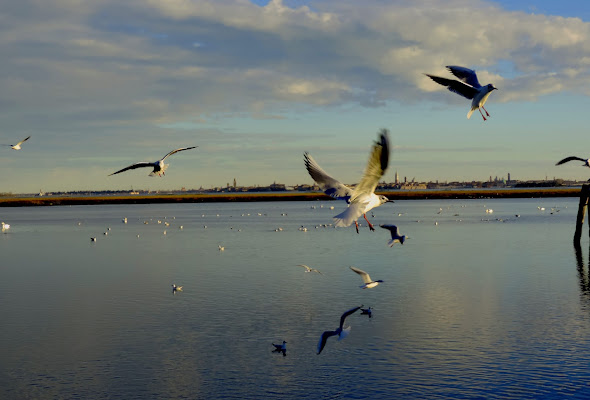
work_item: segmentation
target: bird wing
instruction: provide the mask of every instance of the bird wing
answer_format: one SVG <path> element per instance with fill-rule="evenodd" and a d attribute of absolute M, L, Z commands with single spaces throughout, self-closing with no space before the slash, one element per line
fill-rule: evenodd
<path fill-rule="evenodd" d="M 306 265 L 300 264 L 301 265 L 296 265 L 302 267 L 306 269 L 306 271 L 310 271 L 312 269 Z"/>
<path fill-rule="evenodd" d="M 399 230 L 396 225 L 387 224 L 383 224 L 379 226 L 390 231 L 392 236 L 392 238 L 396 236 L 399 236 Z"/>
<path fill-rule="evenodd" d="M 369 195 L 362 198 L 357 197 L 355 202 L 350 204 L 346 210 L 339 214 L 333 217 L 334 224 L 338 227 L 348 227 L 355 221 L 362 216 L 370 199 Z"/>
<path fill-rule="evenodd" d="M 468 99 L 472 99 L 478 92 L 478 90 L 472 86 L 460 81 L 440 77 L 427 74 L 424 75 L 428 76 L 435 82 L 447 87 L 448 90 L 455 93 L 460 95 Z"/>
<path fill-rule="evenodd" d="M 446 68 L 454 75 L 462 81 L 475 88 L 480 88 L 481 86 L 476 75 L 475 71 L 468 68 L 463 67 L 459 66 L 447 66 Z"/>
<path fill-rule="evenodd" d="M 162 161 L 166 159 L 169 156 L 176 153 L 181 151 L 193 149 L 199 146 L 193 146 L 191 147 L 182 148 L 176 149 L 171 151 L 163 157 L 160 161 Z"/>
<path fill-rule="evenodd" d="M 348 310 L 342 314 L 340 321 L 340 326 L 339 324 L 340 330 L 342 330 L 345 320 L 348 316 L 352 314 L 358 310 L 363 306 L 361 305 L 362 306 L 355 307 L 351 309 Z"/>
<path fill-rule="evenodd" d="M 113 173 L 108 176 L 110 176 L 129 170 L 138 168 L 147 167 L 154 167 L 154 163 L 150 162 L 138 162 Z"/>
<path fill-rule="evenodd" d="M 317 354 L 319 355 L 325 346 L 326 342 L 329 337 L 337 335 L 337 331 L 324 331 L 322 334 L 318 343 L 317 350 Z"/>
<path fill-rule="evenodd" d="M 28 137 L 17 143 L 16 146 L 20 145 L 29 139 L 31 136 L 28 136 Z"/>
<path fill-rule="evenodd" d="M 578 160 L 579 161 L 586 162 L 586 160 L 582 158 L 574 156 L 569 156 L 571 157 L 567 157 L 559 161 L 556 165 L 560 165 L 570 161 Z"/>
<path fill-rule="evenodd" d="M 376 141 L 373 145 L 369 159 L 362 178 L 358 185 L 354 189 L 351 200 L 351 204 L 356 198 L 365 194 L 373 194 L 379 182 L 388 166 L 390 149 L 389 146 L 388 129 L 382 129 L 379 134 L 379 141 Z"/>
<path fill-rule="evenodd" d="M 324 171 L 310 155 L 306 152 L 304 156 L 305 165 L 308 172 L 312 178 L 320 187 L 324 192 L 326 194 L 334 198 L 348 201 L 353 193 L 352 189 L 341 183 L 337 180 L 333 178 Z"/>
<path fill-rule="evenodd" d="M 350 269 L 360 275 L 363 280 L 364 283 L 371 283 L 372 281 L 369 274 L 366 272 L 360 269 L 350 266 Z"/>

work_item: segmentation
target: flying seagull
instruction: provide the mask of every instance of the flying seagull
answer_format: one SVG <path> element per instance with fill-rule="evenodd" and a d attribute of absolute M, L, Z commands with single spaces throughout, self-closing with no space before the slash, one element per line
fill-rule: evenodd
<path fill-rule="evenodd" d="M 361 315 L 368 315 L 369 318 L 372 318 L 372 308 L 370 307 L 366 308 L 368 309 L 361 308 Z"/>
<path fill-rule="evenodd" d="M 153 168 L 153 171 L 148 176 L 153 176 L 157 175 L 160 176 L 165 175 L 165 171 L 168 167 L 168 164 L 165 164 L 164 161 L 169 156 L 181 151 L 193 149 L 199 146 L 195 146 L 191 147 L 181 148 L 171 151 L 167 154 L 161 159 L 157 161 L 153 162 L 139 162 L 131 165 L 113 173 L 108 176 L 111 176 L 128 170 L 145 167 Z"/>
<path fill-rule="evenodd" d="M 340 323 L 338 328 L 334 331 L 324 331 L 321 336 L 318 344 L 317 351 L 318 356 L 322 351 L 326 344 L 327 339 L 332 336 L 338 336 L 338 340 L 344 339 L 349 333 L 351 328 L 349 327 L 343 329 L 344 322 L 347 317 L 355 312 L 360 309 L 362 306 L 355 307 L 343 313 L 340 319 Z"/>
<path fill-rule="evenodd" d="M 379 280 L 373 281 L 368 273 L 360 269 L 350 266 L 350 269 L 356 273 L 360 275 L 364 283 L 365 284 L 359 287 L 363 289 L 369 288 L 372 288 L 376 286 L 380 283 L 384 282 L 383 280 Z"/>
<path fill-rule="evenodd" d="M 334 217 L 335 225 L 339 227 L 345 227 L 349 226 L 354 222 L 358 233 L 359 231 L 357 219 L 361 216 L 365 218 L 371 231 L 375 230 L 373 226 L 366 217 L 366 212 L 387 202 L 394 202 L 386 197 L 374 193 L 378 183 L 388 166 L 390 150 L 389 146 L 388 129 L 382 129 L 379 133 L 379 140 L 374 143 L 370 155 L 366 168 L 360 182 L 353 188 L 346 186 L 326 173 L 308 153 L 304 153 L 305 165 L 310 175 L 314 180 L 326 194 L 334 198 L 347 201 L 348 207 L 345 211 L 339 214 Z"/>
<path fill-rule="evenodd" d="M 175 293 L 178 291 L 179 292 L 183 290 L 183 286 L 177 286 L 176 284 L 172 284 L 172 292 Z"/>
<path fill-rule="evenodd" d="M 406 239 L 406 235 L 400 235 L 399 229 L 398 229 L 396 225 L 387 224 L 383 224 L 379 226 L 390 231 L 391 235 L 391 239 L 388 243 L 388 245 L 392 248 L 395 243 L 399 243 L 403 244 Z"/>
<path fill-rule="evenodd" d="M 15 150 L 21 150 L 21 144 L 22 144 L 28 140 L 31 136 L 29 136 L 26 138 L 14 145 L 9 145 L 7 144 L 3 146 L 8 146 Z"/>
<path fill-rule="evenodd" d="M 305 268 L 306 270 L 305 272 L 307 273 L 312 272 L 316 272 L 322 275 L 323 275 L 320 271 L 314 268 L 312 268 L 306 265 L 300 264 L 301 265 L 297 265 L 297 266 Z"/>
<path fill-rule="evenodd" d="M 571 157 L 567 157 L 559 161 L 556 165 L 560 165 L 566 163 L 570 161 L 582 161 L 584 164 L 582 166 L 590 167 L 590 159 L 584 159 L 579 157 L 573 156 L 569 156 Z"/>
<path fill-rule="evenodd" d="M 467 115 L 468 120 L 477 108 L 485 122 L 486 118 L 480 109 L 483 109 L 488 117 L 490 116 L 484 106 L 489 96 L 493 90 L 498 90 L 491 83 L 481 87 L 475 71 L 461 66 L 447 66 L 446 68 L 460 80 L 456 80 L 425 74 L 434 81 L 446 87 L 450 91 L 472 100 L 471 108 Z"/>

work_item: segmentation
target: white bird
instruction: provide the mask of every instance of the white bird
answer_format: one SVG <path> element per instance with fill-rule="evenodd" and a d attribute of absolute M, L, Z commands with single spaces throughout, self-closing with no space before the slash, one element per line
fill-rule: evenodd
<path fill-rule="evenodd" d="M 145 167 L 152 168 L 154 169 L 148 176 L 160 176 L 165 175 L 165 171 L 168 167 L 168 164 L 164 164 L 164 160 L 171 155 L 181 151 L 193 149 L 199 146 L 195 146 L 191 147 L 181 148 L 171 151 L 167 154 L 161 159 L 157 161 L 153 162 L 139 162 L 131 165 L 113 173 L 108 176 L 111 176 L 128 170 Z"/>
<path fill-rule="evenodd" d="M 89 239 L 93 242 L 96 242 L 97 238 L 96 237 L 92 237 Z"/>
<path fill-rule="evenodd" d="M 403 245 L 403 244 L 406 239 L 406 235 L 400 235 L 399 228 L 395 225 L 387 224 L 383 224 L 379 226 L 390 231 L 391 235 L 391 239 L 388 243 L 388 245 L 392 248 L 395 243 L 399 243 Z"/>
<path fill-rule="evenodd" d="M 224 246 L 218 245 L 219 252 L 220 251 L 224 251 L 225 250 Z"/>
<path fill-rule="evenodd" d="M 368 223 L 370 229 L 374 232 L 374 227 L 369 221 L 366 216 L 366 212 L 387 202 L 394 202 L 386 197 L 374 193 L 378 183 L 388 166 L 390 149 L 387 129 L 382 129 L 379 133 L 379 141 L 374 143 L 364 174 L 359 183 L 353 188 L 347 186 L 328 175 L 315 161 L 308 153 L 304 153 L 305 165 L 310 175 L 326 194 L 335 198 L 347 201 L 348 207 L 345 211 L 339 214 L 334 217 L 335 225 L 339 227 L 345 227 L 349 226 L 354 222 L 358 234 L 358 217 L 363 216 Z"/>
<path fill-rule="evenodd" d="M 21 150 L 21 144 L 22 144 L 28 140 L 31 136 L 29 136 L 26 138 L 14 145 L 9 145 L 5 144 L 4 146 L 8 146 L 15 150 Z"/>
<path fill-rule="evenodd" d="M 567 157 L 559 161 L 556 165 L 560 165 L 566 163 L 570 161 L 574 161 L 574 160 L 578 161 L 582 161 L 584 163 L 582 166 L 590 167 L 590 159 L 584 159 L 579 157 L 573 156 L 569 156 L 571 157 Z"/>
<path fill-rule="evenodd" d="M 447 66 L 446 68 L 460 80 L 454 80 L 426 74 L 425 75 L 429 77 L 434 81 L 446 87 L 450 91 L 472 100 L 471 108 L 467 115 L 468 120 L 476 109 L 479 110 L 484 122 L 486 119 L 481 111 L 482 107 L 488 117 L 490 116 L 484 106 L 489 96 L 493 90 L 498 90 L 491 83 L 481 87 L 475 71 L 461 66 Z"/>
<path fill-rule="evenodd" d="M 345 330 L 343 327 L 346 317 L 352 314 L 358 310 L 362 307 L 362 305 L 351 309 L 342 314 L 340 321 L 339 327 L 334 331 L 324 331 L 321 336 L 318 344 L 317 351 L 318 356 L 325 346 L 328 338 L 332 336 L 338 336 L 338 340 L 344 339 L 349 333 L 351 328 L 347 327 Z"/>
<path fill-rule="evenodd" d="M 10 229 L 10 224 L 6 224 L 5 222 L 1 222 L 1 231 L 5 233 L 6 233 L 6 231 Z"/>
<path fill-rule="evenodd" d="M 316 272 L 322 275 L 323 275 L 320 271 L 314 268 L 310 268 L 309 266 L 301 264 L 297 265 L 297 266 L 305 268 L 306 272 L 305 270 L 306 273 L 312 272 Z"/>
<path fill-rule="evenodd" d="M 361 276 L 362 279 L 365 284 L 359 287 L 363 289 L 376 287 L 378 284 L 384 282 L 383 280 L 379 280 L 373 281 L 368 273 L 360 269 L 350 266 L 350 269 Z"/>

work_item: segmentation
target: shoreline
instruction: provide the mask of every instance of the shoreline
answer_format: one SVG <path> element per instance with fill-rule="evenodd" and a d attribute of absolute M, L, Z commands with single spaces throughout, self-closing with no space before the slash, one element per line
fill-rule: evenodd
<path fill-rule="evenodd" d="M 295 201 L 328 200 L 335 200 L 321 192 L 270 192 L 268 193 L 253 193 L 193 194 L 170 194 L 82 196 L 12 197 L 0 197 L 0 207 L 54 206 L 108 204 L 140 204 L 163 203 L 201 203 L 224 202 Z M 555 197 L 578 197 L 582 188 L 524 188 L 522 189 L 485 189 L 415 190 L 377 191 L 378 194 L 387 196 L 390 200 L 421 200 L 444 199 L 472 199 L 495 198 L 532 198 Z"/>

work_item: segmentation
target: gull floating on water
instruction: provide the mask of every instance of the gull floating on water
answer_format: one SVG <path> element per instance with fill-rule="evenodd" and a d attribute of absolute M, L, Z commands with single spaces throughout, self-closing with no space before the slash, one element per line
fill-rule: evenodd
<path fill-rule="evenodd" d="M 387 202 L 394 202 L 383 196 L 379 196 L 374 193 L 378 183 L 388 166 L 390 149 L 389 148 L 388 129 L 382 129 L 379 133 L 379 141 L 375 142 L 372 148 L 370 156 L 361 181 L 353 188 L 347 186 L 333 178 L 324 171 L 307 152 L 304 154 L 305 164 L 310 175 L 326 194 L 338 199 L 347 201 L 348 207 L 345 211 L 339 214 L 334 217 L 335 225 L 339 227 L 345 227 L 349 226 L 354 222 L 358 234 L 358 217 L 363 216 L 368 223 L 370 230 L 374 231 L 374 227 L 369 221 L 366 216 L 366 212 Z"/>
<path fill-rule="evenodd" d="M 111 176 L 128 170 L 145 167 L 153 168 L 153 171 L 148 176 L 160 176 L 165 175 L 165 171 L 168 167 L 168 164 L 165 164 L 164 161 L 169 156 L 181 151 L 193 149 L 199 146 L 193 146 L 191 147 L 181 148 L 171 151 L 167 154 L 161 159 L 157 161 L 153 162 L 139 162 L 131 165 L 113 173 L 108 176 Z"/>
<path fill-rule="evenodd" d="M 366 308 L 368 309 L 361 308 L 361 315 L 368 315 L 370 319 L 371 317 L 372 319 L 372 308 L 370 307 Z"/>
<path fill-rule="evenodd" d="M 425 74 L 434 81 L 446 87 L 450 91 L 472 100 L 471 108 L 467 115 L 468 120 L 476 109 L 479 110 L 484 121 L 487 121 L 481 110 L 483 108 L 487 116 L 490 116 L 484 106 L 489 96 L 493 90 L 498 90 L 491 83 L 481 87 L 475 71 L 461 66 L 447 66 L 446 68 L 454 75 L 460 79 L 456 80 Z"/>
<path fill-rule="evenodd" d="M 396 225 L 387 224 L 383 224 L 379 226 L 390 231 L 391 235 L 391 239 L 388 243 L 388 245 L 392 248 L 395 243 L 399 243 L 403 245 L 403 244 L 406 239 L 406 235 L 400 235 L 399 229 L 398 229 Z"/>
<path fill-rule="evenodd" d="M 349 327 L 344 329 L 343 326 L 346 318 L 358 310 L 363 306 L 354 307 L 341 315 L 339 327 L 333 331 L 324 331 L 321 336 L 318 344 L 317 351 L 318 356 L 322 351 L 326 344 L 328 338 L 332 336 L 338 336 L 338 340 L 344 339 L 349 333 L 351 328 Z"/>
<path fill-rule="evenodd" d="M 560 165 L 566 163 L 570 161 L 581 161 L 585 164 L 582 164 L 582 166 L 590 167 L 590 159 L 586 159 L 574 156 L 569 156 L 571 157 L 567 157 L 559 161 L 556 165 Z"/>
<path fill-rule="evenodd" d="M 305 268 L 306 272 L 305 270 L 306 273 L 313 272 L 315 272 L 320 274 L 323 275 L 320 271 L 314 268 L 310 268 L 309 266 L 301 264 L 297 265 L 297 266 Z"/>
<path fill-rule="evenodd" d="M 4 232 L 5 232 L 10 229 L 10 224 L 6 224 L 5 222 L 1 222 L 1 231 Z"/>
<path fill-rule="evenodd" d="M 28 140 L 31 136 L 29 136 L 26 138 L 14 145 L 9 145 L 7 144 L 3 146 L 8 146 L 15 150 L 21 150 L 21 144 L 22 144 Z"/>
<path fill-rule="evenodd" d="M 384 281 L 383 280 L 379 280 L 373 281 L 368 273 L 360 269 L 350 266 L 350 269 L 361 276 L 362 279 L 365 284 L 359 287 L 363 289 L 376 287 L 379 283 L 383 283 Z"/>

